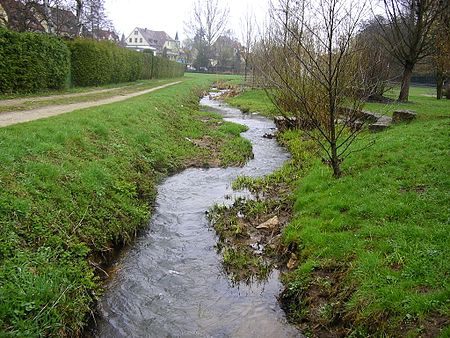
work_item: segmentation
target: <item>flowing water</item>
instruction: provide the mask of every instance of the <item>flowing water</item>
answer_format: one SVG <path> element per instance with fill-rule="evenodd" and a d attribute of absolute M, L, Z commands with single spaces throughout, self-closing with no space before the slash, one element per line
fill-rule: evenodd
<path fill-rule="evenodd" d="M 110 282 L 106 292 L 100 303 L 101 315 L 97 322 L 97 337 L 300 337 L 300 333 L 287 323 L 276 299 L 281 287 L 277 272 L 273 272 L 266 283 L 247 285 L 232 285 L 222 270 L 220 258 L 215 249 L 217 239 L 206 218 L 205 212 L 215 203 L 225 203 L 229 196 L 235 196 L 229 185 L 239 175 L 259 176 L 268 174 L 281 166 L 289 155 L 271 139 L 263 138 L 264 133 L 274 133 L 274 124 L 267 119 L 256 115 L 245 115 L 236 109 L 205 97 L 201 102 L 208 110 L 221 113 L 227 120 L 248 126 L 249 130 L 241 135 L 252 141 L 254 158 L 241 168 L 188 169 L 165 180 L 159 187 L 155 210 L 147 231 L 137 242 L 117 263 L 119 270 Z"/>

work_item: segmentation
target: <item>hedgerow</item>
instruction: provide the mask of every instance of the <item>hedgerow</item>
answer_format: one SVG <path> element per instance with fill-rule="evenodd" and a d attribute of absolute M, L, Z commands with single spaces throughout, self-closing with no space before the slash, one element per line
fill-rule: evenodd
<path fill-rule="evenodd" d="M 0 28 L 0 93 L 24 93 L 42 91 L 49 89 L 59 89 L 69 85 L 78 86 L 91 86 L 134 81 L 142 79 L 181 77 L 184 73 L 184 65 L 147 53 L 142 53 L 120 47 L 109 41 L 98 41 L 87 39 L 78 39 L 64 43 L 59 38 L 44 34 L 36 33 L 19 33 Z"/>
<path fill-rule="evenodd" d="M 70 69 L 70 53 L 65 43 L 58 38 L 42 34 L 26 32 L 27 33 L 19 33 L 0 28 L 0 93 L 21 92 L 31 92 L 40 91 L 48 89 L 58 89 L 63 88 L 66 84 Z"/>
<path fill-rule="evenodd" d="M 96 41 L 84 39 L 79 39 L 68 43 L 72 57 L 72 81 L 74 85 L 79 86 L 100 85 L 110 83 L 115 83 L 133 81 L 140 79 L 163 78 L 182 76 L 184 72 L 184 65 L 162 58 L 154 56 L 148 53 L 142 53 L 118 47 L 114 43 L 107 41 Z"/>

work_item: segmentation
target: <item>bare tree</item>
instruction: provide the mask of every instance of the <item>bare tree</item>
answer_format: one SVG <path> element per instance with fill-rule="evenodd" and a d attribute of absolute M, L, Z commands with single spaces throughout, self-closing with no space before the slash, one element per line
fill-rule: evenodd
<path fill-rule="evenodd" d="M 447 9 L 442 11 L 438 17 L 435 25 L 433 34 L 434 38 L 434 51 L 432 57 L 436 78 L 436 88 L 437 100 L 442 98 L 444 83 L 446 79 L 450 79 L 450 5 Z M 450 100 L 450 83 L 447 83 L 446 96 Z"/>
<path fill-rule="evenodd" d="M 244 70 L 244 78 L 246 82 L 247 78 L 249 67 L 251 60 L 251 56 L 252 48 L 254 44 L 255 40 L 255 17 L 253 12 L 247 7 L 246 13 L 244 15 L 241 19 L 241 34 L 243 46 Z"/>
<path fill-rule="evenodd" d="M 71 10 L 74 14 L 75 18 L 73 25 L 75 36 L 79 37 L 82 36 L 98 39 L 102 38 L 101 34 L 102 30 L 114 31 L 114 28 L 111 22 L 107 17 L 104 6 L 105 0 L 69 0 Z"/>
<path fill-rule="evenodd" d="M 84 1 L 82 0 L 75 0 L 75 11 L 77 26 L 76 36 L 81 36 L 83 31 L 83 23 L 82 19 L 83 17 Z"/>
<path fill-rule="evenodd" d="M 221 7 L 218 0 L 196 0 L 193 5 L 193 10 L 192 15 L 189 21 L 185 23 L 185 30 L 188 36 L 204 45 L 206 53 L 206 58 L 210 59 L 211 51 L 213 45 L 217 39 L 225 30 L 227 26 L 229 15 L 229 7 Z"/>
<path fill-rule="evenodd" d="M 3 5 L 8 13 L 9 11 L 7 26 L 11 29 L 19 31 L 44 31 L 50 34 L 56 34 L 56 26 L 55 24 L 56 14 L 53 8 L 58 7 L 64 7 L 66 1 L 62 0 L 19 0 L 17 1 L 5 2 Z"/>
<path fill-rule="evenodd" d="M 227 30 L 220 36 L 217 39 L 213 45 L 213 54 L 212 55 L 217 63 L 216 67 L 221 71 L 225 71 L 235 73 L 240 73 L 241 69 L 241 45 L 237 38 L 236 38 L 231 30 Z"/>
<path fill-rule="evenodd" d="M 374 101 L 381 102 L 385 100 L 384 93 L 391 88 L 390 83 L 397 75 L 398 70 L 395 61 L 382 45 L 379 40 L 380 34 L 380 28 L 378 24 L 380 18 L 376 19 L 372 18 L 363 23 L 362 27 L 355 38 L 356 47 L 361 50 L 363 57 L 366 61 L 367 68 L 365 77 L 367 81 L 373 83 L 371 87 L 369 82 L 365 88 L 372 94 L 368 96 L 370 101 Z"/>
<path fill-rule="evenodd" d="M 272 5 L 271 15 L 272 19 L 259 45 L 257 65 L 259 73 L 269 88 L 267 91 L 278 109 L 285 114 L 293 114 L 300 120 L 306 132 L 320 145 L 324 152 L 324 161 L 332 167 L 334 176 L 338 178 L 341 174 L 341 162 L 356 149 L 349 148 L 362 130 L 362 123 L 356 123 L 368 89 L 362 89 L 367 83 L 365 76 L 365 62 L 360 52 L 354 45 L 354 38 L 366 7 L 365 2 L 341 0 L 310 0 L 296 1 L 280 0 L 276 5 Z"/>
<path fill-rule="evenodd" d="M 49 0 L 43 0 L 43 10 L 45 17 L 45 18 L 47 25 L 47 33 L 52 34 L 54 33 L 54 28 L 53 19 L 51 13 L 50 5 L 49 4 Z"/>
<path fill-rule="evenodd" d="M 433 41 L 431 37 L 432 28 L 440 13 L 449 3 L 445 0 L 383 0 L 385 12 L 386 20 L 379 20 L 379 24 L 382 31 L 382 36 L 386 44 L 387 49 L 391 54 L 403 66 L 403 72 L 400 93 L 398 99 L 401 102 L 408 102 L 410 83 L 415 64 L 432 53 L 433 49 Z"/>

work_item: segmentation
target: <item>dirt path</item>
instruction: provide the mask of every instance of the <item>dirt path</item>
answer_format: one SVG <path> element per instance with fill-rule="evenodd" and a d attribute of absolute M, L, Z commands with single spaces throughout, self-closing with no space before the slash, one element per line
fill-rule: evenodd
<path fill-rule="evenodd" d="M 83 102 L 61 105 L 56 105 L 43 107 L 26 111 L 20 111 L 0 113 L 0 127 L 2 127 L 19 123 L 27 122 L 39 119 L 53 116 L 69 112 L 80 109 L 93 107 L 121 101 L 134 97 L 145 94 L 170 86 L 183 82 L 181 80 L 145 90 L 124 95 L 115 96 L 105 99 L 95 101 Z"/>
<path fill-rule="evenodd" d="M 128 84 L 123 86 L 111 88 L 94 90 L 75 93 L 67 94 L 58 94 L 45 96 L 41 96 L 33 97 L 33 96 L 21 98 L 0 100 L 0 106 L 9 106 L 22 104 L 26 102 L 32 101 L 36 102 L 54 99 L 76 97 L 102 93 L 109 92 L 126 88 L 142 85 L 142 82 L 137 84 Z"/>

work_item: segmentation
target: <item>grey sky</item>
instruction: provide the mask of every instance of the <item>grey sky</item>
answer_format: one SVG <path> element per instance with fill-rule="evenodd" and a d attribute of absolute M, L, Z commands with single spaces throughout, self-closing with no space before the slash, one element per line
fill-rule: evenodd
<path fill-rule="evenodd" d="M 120 34 L 124 33 L 126 35 L 130 34 L 135 27 L 147 28 L 153 30 L 165 30 L 173 39 L 178 31 L 181 39 L 185 38 L 184 31 L 184 21 L 187 21 L 191 12 L 193 0 L 106 0 L 106 9 L 109 17 L 113 22 L 116 29 Z M 240 20 L 247 10 L 247 6 L 252 9 L 259 20 L 262 20 L 267 12 L 268 0 L 228 0 L 221 3 L 227 4 L 230 9 L 230 13 L 229 28 L 233 30 L 236 36 L 240 38 Z"/>

